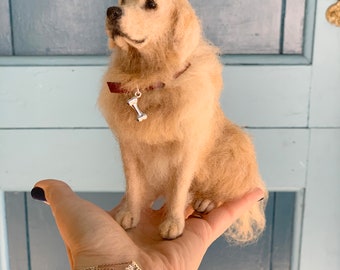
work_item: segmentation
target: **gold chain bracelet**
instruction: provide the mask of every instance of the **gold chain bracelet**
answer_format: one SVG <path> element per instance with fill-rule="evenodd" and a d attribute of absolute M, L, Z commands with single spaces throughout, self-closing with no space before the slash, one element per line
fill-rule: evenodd
<path fill-rule="evenodd" d="M 136 262 L 132 261 L 132 262 L 117 264 L 106 264 L 95 266 L 88 267 L 80 269 L 77 270 L 141 270 L 141 269 L 137 264 Z"/>

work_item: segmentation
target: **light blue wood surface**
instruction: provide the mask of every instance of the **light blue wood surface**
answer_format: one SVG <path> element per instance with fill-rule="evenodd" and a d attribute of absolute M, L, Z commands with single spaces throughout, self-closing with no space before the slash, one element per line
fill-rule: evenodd
<path fill-rule="evenodd" d="M 125 187 L 125 183 L 122 171 L 122 167 L 118 145 L 115 141 L 109 130 L 73 129 L 48 129 L 28 130 L 25 129 L 21 130 L 0 130 L 0 157 L 1 171 L 0 175 L 1 183 L 0 188 L 13 191 L 20 190 L 30 190 L 34 182 L 46 178 L 63 179 L 69 183 L 72 187 L 79 191 L 123 191 Z"/>
<path fill-rule="evenodd" d="M 340 60 L 340 28 L 330 25 L 325 18 L 325 12 L 330 5 L 335 4 L 333 0 L 318 1 L 316 20 L 316 26 L 313 71 L 311 86 L 310 119 L 309 123 L 311 136 L 310 143 L 310 149 L 306 187 L 305 209 L 303 222 L 300 266 L 300 270 L 317 270 L 325 268 L 335 270 L 340 269 L 340 216 L 339 205 L 340 183 L 339 179 L 340 157 L 340 108 L 338 104 L 340 97 Z"/>
<path fill-rule="evenodd" d="M 276 0 L 234 1 L 226 2 L 222 0 L 214 1 L 214 5 L 207 5 L 201 1 L 190 0 L 202 20 L 204 29 L 207 37 L 221 48 L 222 54 L 302 54 L 304 38 L 304 10 L 305 0 Z M 25 1 L 19 0 L 11 0 L 12 25 L 15 55 L 89 55 L 103 54 L 107 53 L 103 18 L 107 7 L 115 5 L 118 1 L 101 0 L 84 4 L 81 0 L 76 0 L 71 2 L 46 0 L 42 2 L 38 0 Z M 6 13 L 4 19 L 6 23 L 4 27 L 10 30 Z M 3 55 L 11 54 L 11 51 L 4 51 Z M 4 37 L 10 38 L 9 31 Z"/>
<path fill-rule="evenodd" d="M 293 269 L 292 260 L 292 254 L 294 251 L 292 238 L 295 238 L 294 231 L 294 223 L 296 222 L 294 219 L 294 212 L 288 209 L 295 209 L 296 198 L 296 194 L 292 193 L 282 192 L 276 194 L 274 198 L 275 202 L 275 211 L 273 219 L 273 224 L 275 224 L 273 231 L 273 237 L 272 241 L 276 244 L 272 246 L 271 255 L 271 269 L 276 270 Z"/>
<path fill-rule="evenodd" d="M 306 19 L 305 15 L 306 7 L 306 1 L 312 2 L 308 0 L 297 1 L 295 0 L 286 0 L 282 6 L 285 7 L 284 13 L 285 17 L 283 18 L 284 22 L 283 37 L 282 43 L 283 48 L 281 48 L 283 53 L 288 54 L 302 54 L 304 47 L 304 33 L 305 29 L 304 25 L 310 23 Z"/>
<path fill-rule="evenodd" d="M 101 87 L 101 78 L 105 68 L 103 67 L 0 67 L 0 99 L 2 100 L 0 108 L 0 127 L 5 128 L 20 127 L 18 128 L 51 127 L 100 127 L 107 125 L 101 116 L 96 105 L 97 96 Z"/>
<path fill-rule="evenodd" d="M 309 98 L 311 74 L 311 68 L 308 66 L 226 66 L 223 71 L 224 83 L 225 90 L 222 95 L 221 99 L 221 103 L 226 113 L 230 118 L 241 126 L 258 127 L 306 127 L 308 120 Z"/>
<path fill-rule="evenodd" d="M 18 129 L 0 130 L 0 158 L 1 162 L 0 173 L 0 188 L 13 191 L 20 190 L 29 190 L 34 182 L 44 178 L 51 178 L 64 179 L 73 187 L 80 191 L 124 191 L 125 184 L 118 145 L 108 129 L 88 129 Z M 254 139 L 261 171 L 263 178 L 271 190 L 298 190 L 305 187 L 306 166 L 308 154 L 308 132 L 303 129 L 283 129 L 273 130 L 253 129 L 249 131 Z"/>
<path fill-rule="evenodd" d="M 7 229 L 10 240 L 8 243 L 10 257 L 9 258 L 9 262 L 12 270 L 30 270 L 29 265 L 29 249 L 27 244 L 29 242 L 27 238 L 28 234 L 27 229 L 27 220 L 26 193 L 21 193 L 15 192 L 10 195 L 6 192 L 5 198 L 6 204 L 6 208 L 11 210 L 7 214 L 7 220 L 8 224 Z"/>
<path fill-rule="evenodd" d="M 310 64 L 312 57 L 315 1 L 313 0 L 237 1 L 233 2 L 215 1 L 213 5 L 207 5 L 200 1 L 192 0 L 191 2 L 202 20 L 205 35 L 221 48 L 222 54 L 226 53 L 223 58 L 223 63 L 230 64 Z M 95 3 L 73 2 L 67 3 L 60 1 L 45 1 L 42 6 L 36 0 L 30 5 L 20 0 L 10 0 L 11 14 L 11 21 L 9 14 L 7 0 L 1 0 L 6 7 L 0 11 L 6 14 L 0 16 L 4 22 L 0 27 L 0 32 L 5 36 L 0 43 L 0 65 L 28 65 L 57 64 L 63 62 L 69 65 L 81 65 L 85 63 L 92 66 L 93 63 L 82 60 L 74 62 L 74 57 L 67 59 L 54 61 L 43 59 L 36 59 L 32 61 L 27 55 L 41 56 L 46 55 L 102 55 L 107 54 L 106 39 L 103 29 L 105 20 L 97 14 L 104 14 L 107 6 L 116 5 L 116 1 L 100 0 Z M 3 55 L 13 54 L 18 58 L 10 60 Z M 12 31 L 13 33 L 13 53 L 11 47 Z"/>
<path fill-rule="evenodd" d="M 31 127 L 102 127 L 106 125 L 96 106 L 96 100 L 101 84 L 101 77 L 106 67 L 100 66 L 61 67 L 48 66 L 44 67 L 0 67 L 0 98 L 2 103 L 0 109 L 0 128 Z M 221 99 L 221 103 L 226 115 L 241 126 L 256 127 L 306 127 L 308 123 L 310 85 L 311 75 L 311 66 L 226 66 L 223 71 L 224 83 L 224 89 Z"/>
<path fill-rule="evenodd" d="M 9 0 L 0 0 L 0 56 L 3 55 L 12 55 L 11 32 L 10 18 L 9 5 Z"/>
<path fill-rule="evenodd" d="M 339 211 L 340 202 L 340 129 L 313 129 L 311 133 L 310 154 L 308 176 L 308 184 L 306 188 L 305 211 L 303 226 L 301 262 L 301 270 L 309 270 L 330 269 L 335 270 L 340 268 L 340 209 Z"/>
<path fill-rule="evenodd" d="M 13 34 L 15 55 L 55 55 L 74 54 L 78 55 L 91 54 L 103 54 L 107 51 L 105 28 L 105 17 L 107 7 L 117 2 L 108 0 L 92 1 L 72 0 L 74 1 L 52 0 L 32 0 L 28 1 L 18 0 L 11 0 L 13 17 Z"/>
<path fill-rule="evenodd" d="M 234 1 L 217 0 L 212 4 L 207 5 L 204 1 L 196 0 L 190 0 L 200 17 L 207 37 L 210 40 L 220 48 L 223 54 L 236 53 L 247 54 L 251 53 L 270 54 L 279 54 L 280 50 L 281 12 L 282 4 L 282 0 L 274 0 Z"/>
<path fill-rule="evenodd" d="M 340 55 L 340 28 L 330 25 L 325 19 L 324 11 L 335 1 L 330 0 L 328 1 L 318 1 L 319 8 L 318 21 L 316 28 L 315 49 L 313 71 L 314 76 L 313 76 L 311 88 L 312 89 L 311 94 L 310 119 L 309 124 L 312 127 L 340 127 Z"/>
<path fill-rule="evenodd" d="M 9 264 L 9 253 L 8 236 L 7 223 L 7 219 L 6 212 L 7 214 L 6 208 L 5 193 L 2 189 L 0 192 L 0 269 L 3 270 L 8 270 L 10 269 Z"/>
<path fill-rule="evenodd" d="M 260 171 L 264 180 L 271 190 L 286 191 L 297 191 L 305 187 L 307 167 L 309 142 L 309 132 L 305 129 L 248 129 L 251 135 L 255 144 Z"/>

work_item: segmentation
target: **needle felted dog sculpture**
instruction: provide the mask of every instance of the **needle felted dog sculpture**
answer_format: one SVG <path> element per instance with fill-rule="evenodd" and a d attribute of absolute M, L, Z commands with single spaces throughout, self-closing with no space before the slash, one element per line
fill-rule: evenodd
<path fill-rule="evenodd" d="M 222 86 L 222 68 L 218 58 L 218 50 L 207 42 L 202 36 L 200 23 L 188 0 L 121 0 L 118 7 L 108 7 L 106 24 L 109 46 L 113 51 L 110 65 L 104 77 L 104 81 L 98 102 L 102 112 L 119 143 L 126 177 L 126 192 L 115 218 L 124 229 L 134 228 L 139 222 L 141 209 L 148 207 L 159 197 L 164 197 L 167 213 L 160 227 L 160 235 L 166 239 L 174 239 L 182 234 L 185 223 L 185 210 L 190 203 L 196 211 L 205 213 L 220 205 L 243 195 L 256 187 L 265 188 L 260 176 L 252 143 L 246 133 L 226 118 L 220 108 L 219 99 Z M 264 210 L 266 199 L 256 205 L 239 219 L 226 233 L 226 237 L 238 243 L 248 242 L 258 238 L 265 226 Z"/>

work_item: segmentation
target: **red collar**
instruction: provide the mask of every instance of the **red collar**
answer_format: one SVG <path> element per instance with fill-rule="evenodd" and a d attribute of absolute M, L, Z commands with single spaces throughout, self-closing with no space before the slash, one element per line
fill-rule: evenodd
<path fill-rule="evenodd" d="M 117 82 L 107 82 L 107 84 L 111 93 L 130 93 L 131 91 L 121 87 L 121 83 Z M 143 90 L 149 91 L 154 90 L 161 89 L 165 87 L 165 83 L 161 82 L 157 82 L 144 89 Z M 183 73 L 187 71 L 187 70 L 191 65 L 191 63 L 188 63 L 184 69 L 178 72 L 174 75 L 174 79 L 176 79 L 182 75 Z"/>
<path fill-rule="evenodd" d="M 128 93 L 132 92 L 126 89 L 121 87 L 121 83 L 117 82 L 107 82 L 107 84 L 111 93 Z M 153 90 L 160 89 L 165 87 L 165 84 L 162 82 L 158 82 L 154 84 L 142 90 L 144 90 L 148 91 Z"/>

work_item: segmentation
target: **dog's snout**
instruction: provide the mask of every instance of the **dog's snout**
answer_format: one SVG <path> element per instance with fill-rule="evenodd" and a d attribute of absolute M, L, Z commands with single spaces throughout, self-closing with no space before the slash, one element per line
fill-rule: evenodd
<path fill-rule="evenodd" d="M 122 9 L 120 7 L 112 6 L 114 7 L 109 7 L 107 10 L 107 17 L 113 20 L 117 20 L 120 19 L 123 13 Z"/>

